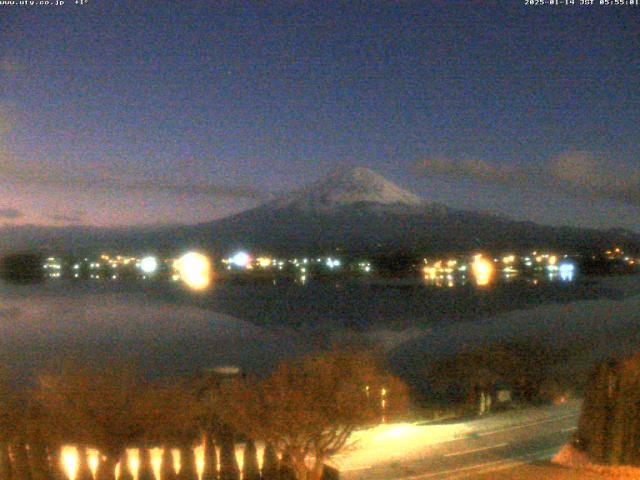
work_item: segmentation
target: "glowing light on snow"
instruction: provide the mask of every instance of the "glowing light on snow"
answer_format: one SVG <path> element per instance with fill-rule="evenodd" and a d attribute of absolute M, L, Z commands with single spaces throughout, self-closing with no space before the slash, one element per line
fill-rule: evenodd
<path fill-rule="evenodd" d="M 196 463 L 196 470 L 198 477 L 198 479 L 202 479 L 204 471 L 205 464 L 204 451 L 204 445 L 200 445 L 196 447 L 195 446 L 194 451 Z"/>
<path fill-rule="evenodd" d="M 171 452 L 173 458 L 174 468 L 176 472 L 176 474 L 179 474 L 181 469 L 181 458 L 179 449 L 172 449 Z"/>
<path fill-rule="evenodd" d="M 89 468 L 92 473 L 93 477 L 96 478 L 98 468 L 99 460 L 99 454 L 98 450 L 92 449 L 87 449 L 87 460 Z"/>
<path fill-rule="evenodd" d="M 140 462 L 139 449 L 128 449 L 128 464 L 131 471 L 133 475 L 135 480 L 137 480 L 139 472 Z"/>
<path fill-rule="evenodd" d="M 151 464 L 154 475 L 156 480 L 160 480 L 161 476 L 162 457 L 163 449 L 159 448 L 154 448 L 150 450 Z"/>
<path fill-rule="evenodd" d="M 70 480 L 75 480 L 77 476 L 79 464 L 79 460 L 78 451 L 76 447 L 70 446 L 64 446 L 61 451 L 61 461 L 63 469 L 65 473 Z"/>

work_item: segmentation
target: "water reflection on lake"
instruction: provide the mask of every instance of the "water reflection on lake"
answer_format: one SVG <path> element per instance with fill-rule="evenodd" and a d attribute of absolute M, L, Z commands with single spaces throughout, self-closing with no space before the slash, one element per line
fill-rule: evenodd
<path fill-rule="evenodd" d="M 193 292 L 169 282 L 105 282 L 69 283 L 63 281 L 23 286 L 0 284 L 0 357 L 4 361 L 18 362 L 21 368 L 37 371 L 57 358 L 70 356 L 93 359 L 132 359 L 151 372 L 187 372 L 218 365 L 238 365 L 247 370 L 267 369 L 281 358 L 328 347 L 337 342 L 389 348 L 437 325 L 472 320 L 511 310 L 530 308 L 545 303 L 560 303 L 599 297 L 608 293 L 598 283 L 584 279 L 569 283 L 540 280 L 537 285 L 521 276 L 480 289 L 471 282 L 456 284 L 456 288 L 428 286 L 421 279 L 401 281 L 310 281 L 303 286 L 293 282 L 214 282 L 207 291 Z"/>

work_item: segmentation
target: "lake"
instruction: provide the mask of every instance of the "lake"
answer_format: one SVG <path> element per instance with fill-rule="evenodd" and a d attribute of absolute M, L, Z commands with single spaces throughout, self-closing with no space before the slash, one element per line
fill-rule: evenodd
<path fill-rule="evenodd" d="M 500 318 L 501 325 L 492 329 L 509 331 L 509 315 L 521 312 L 533 312 L 546 306 L 582 305 L 591 302 L 621 302 L 637 292 L 637 277 L 622 277 L 603 280 L 585 278 L 569 283 L 542 283 L 516 282 L 480 289 L 470 285 L 453 288 L 434 288 L 418 283 L 383 285 L 360 282 L 313 282 L 307 285 L 221 282 L 205 292 L 193 293 L 169 283 L 80 283 L 56 282 L 22 286 L 0 283 L 0 360 L 26 374 L 55 366 L 58 362 L 70 359 L 83 362 L 134 361 L 149 375 L 190 373 L 206 367 L 236 364 L 247 371 L 260 373 L 269 369 L 280 359 L 340 344 L 370 347 L 389 355 L 397 363 L 409 366 L 427 349 L 433 349 L 435 337 L 441 351 L 448 351 L 457 341 L 460 331 L 476 331 L 476 336 L 484 333 L 476 327 L 491 319 Z"/>

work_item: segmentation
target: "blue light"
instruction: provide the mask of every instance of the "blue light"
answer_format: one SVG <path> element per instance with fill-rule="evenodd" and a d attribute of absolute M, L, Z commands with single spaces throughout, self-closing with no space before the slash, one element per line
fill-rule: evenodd
<path fill-rule="evenodd" d="M 232 264 L 242 268 L 246 268 L 249 263 L 251 262 L 251 258 L 249 254 L 248 253 L 243 251 L 239 251 L 232 256 L 230 260 Z"/>
<path fill-rule="evenodd" d="M 568 262 L 564 262 L 559 265 L 559 274 L 561 280 L 566 282 L 573 281 L 575 274 L 576 268 L 574 264 Z"/>

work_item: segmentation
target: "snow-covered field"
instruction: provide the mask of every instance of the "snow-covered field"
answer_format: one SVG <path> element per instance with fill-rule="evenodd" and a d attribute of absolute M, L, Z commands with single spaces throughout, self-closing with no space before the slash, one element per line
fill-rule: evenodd
<path fill-rule="evenodd" d="M 531 309 L 513 311 L 470 322 L 442 323 L 398 345 L 392 353 L 395 362 L 408 369 L 424 364 L 425 359 L 455 352 L 466 346 L 472 345 L 531 340 L 544 343 L 559 348 L 568 347 L 575 353 L 563 368 L 579 372 L 590 369 L 594 363 L 609 356 L 637 352 L 640 348 L 640 276 L 603 278 L 599 281 L 612 292 L 609 298 L 576 301 L 563 304 L 544 304 Z"/>
<path fill-rule="evenodd" d="M 412 470 L 417 474 L 426 473 L 425 478 L 430 478 L 439 470 L 451 471 L 464 470 L 475 464 L 508 462 L 523 454 L 534 454 L 554 448 L 558 439 L 549 440 L 555 435 L 562 441 L 569 435 L 567 426 L 575 422 L 581 405 L 581 401 L 572 401 L 565 404 L 509 411 L 477 419 L 447 423 L 411 423 L 384 425 L 356 432 L 353 437 L 354 445 L 350 450 L 334 458 L 332 462 L 349 478 L 385 478 L 384 468 L 391 478 L 414 478 L 409 475 L 399 475 L 398 467 Z M 541 441 L 531 449 L 527 444 L 533 440 L 533 434 Z M 508 444 L 522 446 L 519 451 L 505 449 Z"/>

